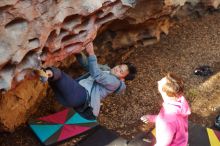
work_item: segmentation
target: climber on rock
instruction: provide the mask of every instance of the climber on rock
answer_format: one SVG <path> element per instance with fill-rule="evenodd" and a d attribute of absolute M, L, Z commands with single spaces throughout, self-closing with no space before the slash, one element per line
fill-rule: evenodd
<path fill-rule="evenodd" d="M 113 93 L 118 93 L 124 91 L 126 87 L 124 80 L 133 80 L 135 76 L 136 72 L 136 68 L 130 63 L 125 63 L 116 66 L 112 69 L 106 65 L 98 65 L 92 42 L 85 46 L 85 49 L 88 55 L 87 58 L 83 53 L 75 55 L 78 61 L 86 70 L 87 68 L 88 73 L 84 75 L 77 79 L 73 79 L 65 73 L 58 69 L 54 67 L 50 67 L 43 69 L 45 74 L 47 75 L 49 84 L 54 92 L 57 99 L 60 103 L 67 107 L 71 107 L 81 115 L 88 119 L 94 119 L 98 116 L 100 109 L 101 103 L 100 105 L 101 100 L 105 98 L 108 94 Z"/>

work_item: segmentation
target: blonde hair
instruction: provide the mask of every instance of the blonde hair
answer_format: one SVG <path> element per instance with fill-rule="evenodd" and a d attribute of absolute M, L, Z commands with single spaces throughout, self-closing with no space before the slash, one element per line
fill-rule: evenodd
<path fill-rule="evenodd" d="M 163 85 L 162 90 L 170 97 L 180 97 L 183 93 L 184 86 L 183 84 L 183 80 L 173 73 L 168 73 L 166 77 L 167 82 Z"/>

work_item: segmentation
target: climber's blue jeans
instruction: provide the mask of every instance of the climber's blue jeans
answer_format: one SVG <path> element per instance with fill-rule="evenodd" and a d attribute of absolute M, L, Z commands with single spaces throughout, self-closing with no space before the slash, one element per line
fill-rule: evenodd
<path fill-rule="evenodd" d="M 83 87 L 75 80 L 70 77 L 70 76 L 56 68 L 52 67 L 50 68 L 52 71 L 54 76 L 53 77 L 53 78 L 48 80 L 51 87 L 54 92 L 56 97 L 59 102 L 65 106 L 70 107 L 77 108 L 84 105 L 86 101 L 87 97 L 87 90 Z"/>

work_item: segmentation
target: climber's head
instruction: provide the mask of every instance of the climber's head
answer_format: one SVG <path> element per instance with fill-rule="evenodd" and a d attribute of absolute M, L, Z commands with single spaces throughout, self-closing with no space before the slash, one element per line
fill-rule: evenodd
<path fill-rule="evenodd" d="M 123 80 L 133 80 L 135 77 L 137 70 L 136 72 L 136 67 L 130 63 L 124 63 L 120 65 L 118 65 L 116 66 L 111 69 L 111 73 L 116 76 L 120 79 Z"/>

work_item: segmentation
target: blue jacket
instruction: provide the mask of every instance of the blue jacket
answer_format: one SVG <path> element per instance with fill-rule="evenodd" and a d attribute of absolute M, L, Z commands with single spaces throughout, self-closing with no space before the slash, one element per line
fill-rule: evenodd
<path fill-rule="evenodd" d="M 90 105 L 93 109 L 93 114 L 96 116 L 98 116 L 100 109 L 101 104 L 101 100 L 105 98 L 108 94 L 115 92 L 117 89 L 117 92 L 121 92 L 121 91 L 125 90 L 126 86 L 124 82 L 119 79 L 114 75 L 110 73 L 108 73 L 102 70 L 103 66 L 98 65 L 97 61 L 97 57 L 95 55 L 91 55 L 86 59 L 82 57 L 77 57 L 78 62 L 89 71 L 90 75 L 94 80 L 94 83 L 90 85 L 93 86 L 91 93 L 91 101 Z M 109 70 L 110 72 L 110 70 L 109 66 L 107 70 Z M 106 70 L 106 67 L 104 67 L 105 69 L 103 70 Z"/>

